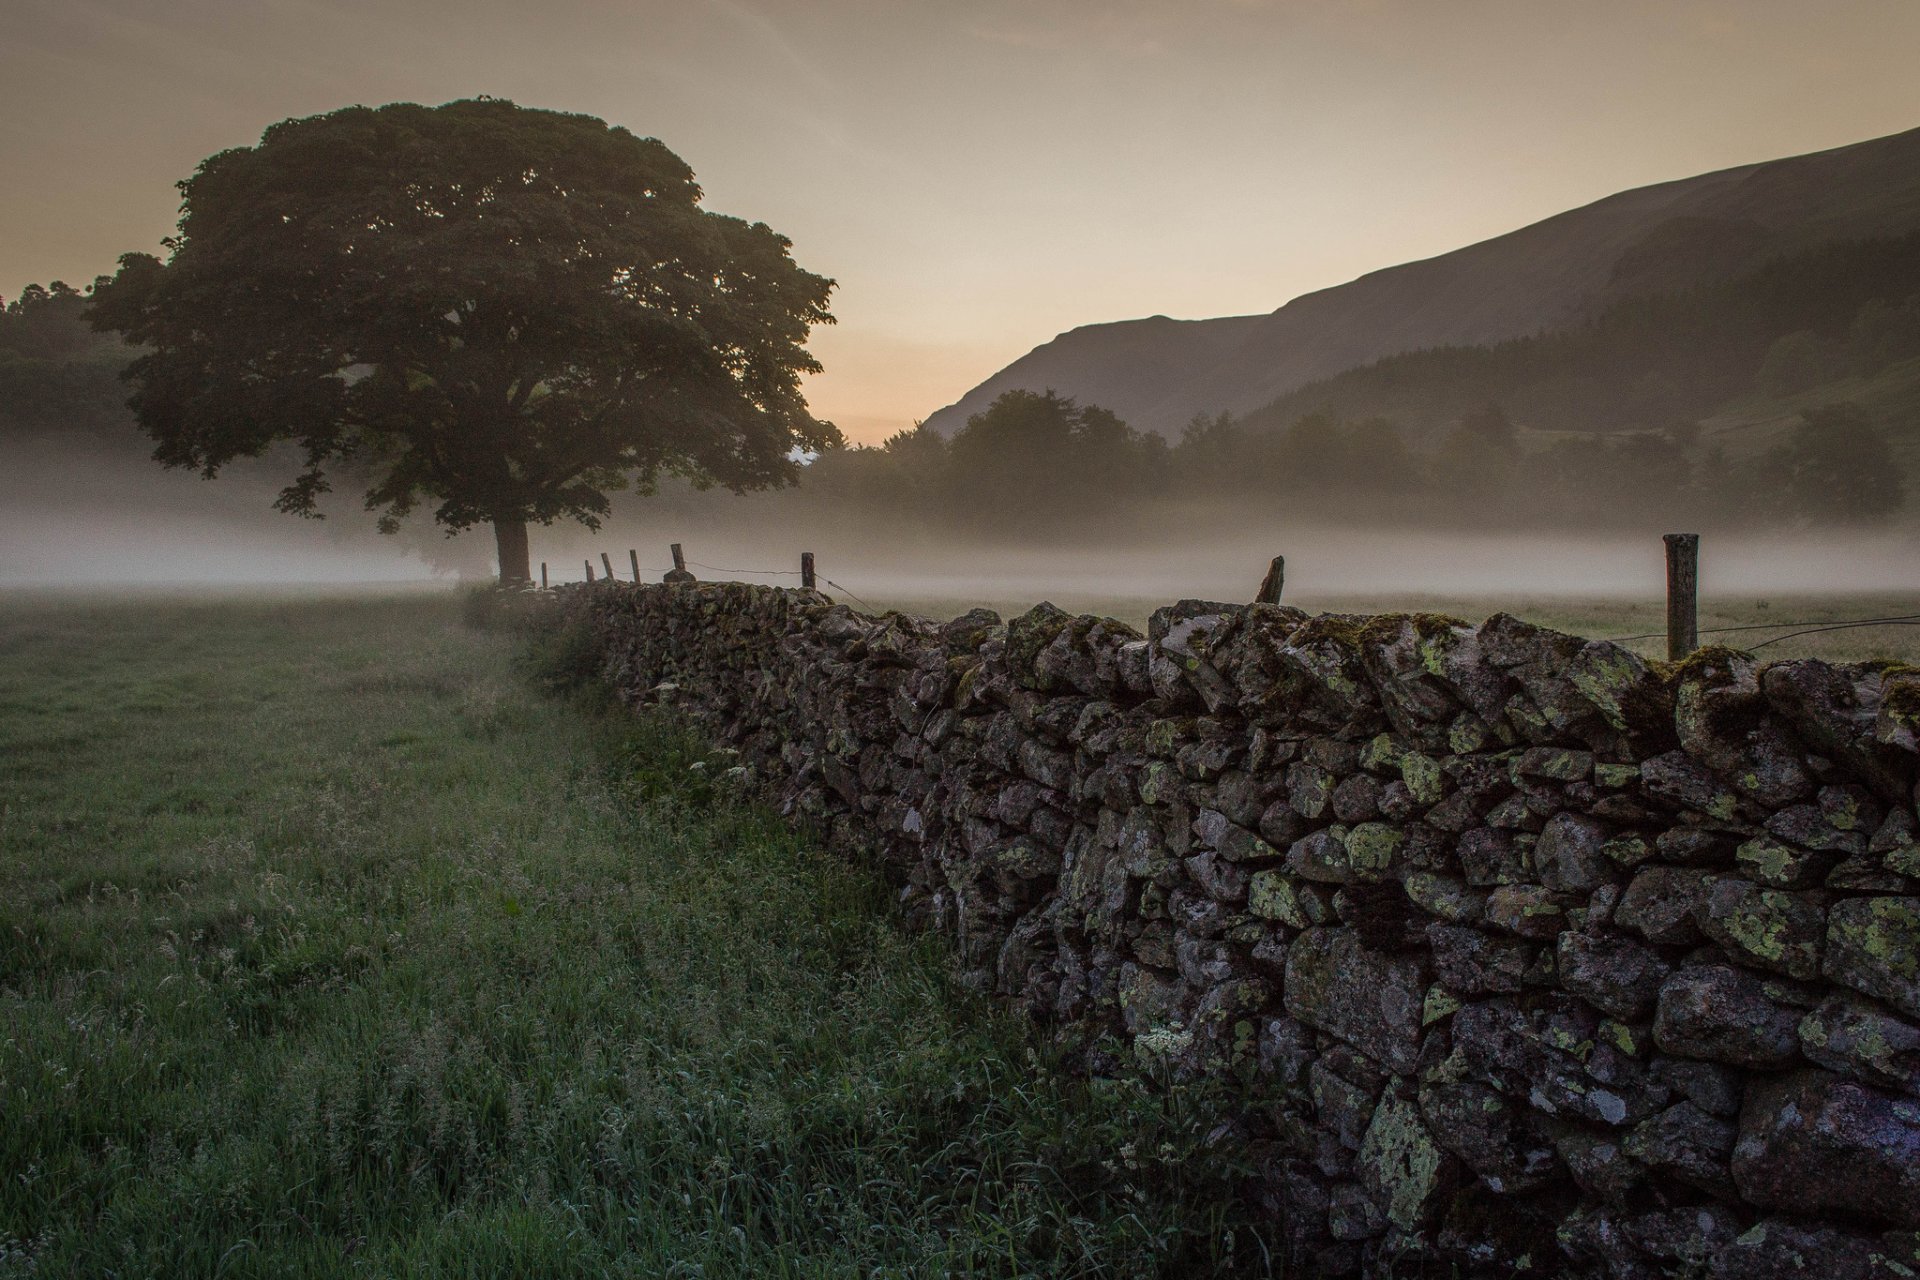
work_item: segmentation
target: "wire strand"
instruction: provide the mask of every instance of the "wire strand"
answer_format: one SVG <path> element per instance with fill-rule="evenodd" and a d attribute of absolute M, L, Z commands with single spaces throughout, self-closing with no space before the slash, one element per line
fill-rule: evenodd
<path fill-rule="evenodd" d="M 715 566 L 688 559 L 687 564 L 714 572 L 754 574 L 772 576 L 802 576 L 803 570 L 783 570 L 727 567 Z"/>
<path fill-rule="evenodd" d="M 828 578 L 822 577 L 822 581 L 842 592 L 870 611 L 877 611 L 876 607 L 848 589 Z"/>
<path fill-rule="evenodd" d="M 1804 620 L 1784 623 L 1747 624 L 1700 629 L 1697 634 L 1703 635 L 1801 627 L 1810 628 L 1809 632 L 1800 632 L 1795 634 L 1807 634 L 1813 631 L 1861 626 L 1920 622 L 1920 614 L 1878 618 L 1829 621 Z M 1668 634 L 1664 631 L 1623 636 L 1597 637 L 1615 642 L 1663 638 Z M 1761 643 L 1770 644 L 1789 637 L 1778 637 Z"/>
<path fill-rule="evenodd" d="M 1801 636 L 1833 631 L 1885 625 L 1920 625 L 1920 620 L 1909 618 L 1895 618 L 1848 622 L 1814 627 L 1771 638 L 1753 646 L 1754 650 Z"/>

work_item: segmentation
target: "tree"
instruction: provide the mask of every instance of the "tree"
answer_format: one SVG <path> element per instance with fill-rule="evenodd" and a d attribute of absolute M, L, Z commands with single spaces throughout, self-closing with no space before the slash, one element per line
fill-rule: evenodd
<path fill-rule="evenodd" d="M 1762 467 L 1770 481 L 1782 489 L 1790 508 L 1811 519 L 1847 523 L 1864 523 L 1886 518 L 1901 507 L 1904 488 L 1898 464 L 1884 434 L 1861 408 L 1849 401 L 1803 410 L 1791 437 L 1771 451 Z"/>
<path fill-rule="evenodd" d="M 130 366 L 131 404 L 161 463 L 216 475 L 225 463 L 291 441 L 305 461 L 275 505 L 310 516 L 343 463 L 371 474 L 364 501 L 387 531 L 425 499 L 448 531 L 492 524 L 503 583 L 528 579 L 527 525 L 574 517 L 591 528 L 609 511 L 608 492 L 673 474 L 738 492 L 792 483 L 795 449 L 838 445 L 839 431 L 808 414 L 799 379 L 820 366 L 803 347 L 811 325 L 829 322 L 831 281 L 800 269 L 771 228 L 703 210 L 692 170 L 665 146 L 594 118 L 483 100 L 352 108 L 272 126 L 257 145 L 216 154 L 181 184 L 182 214 L 166 260 L 130 253 L 93 303 L 92 321 L 149 349 Z"/>

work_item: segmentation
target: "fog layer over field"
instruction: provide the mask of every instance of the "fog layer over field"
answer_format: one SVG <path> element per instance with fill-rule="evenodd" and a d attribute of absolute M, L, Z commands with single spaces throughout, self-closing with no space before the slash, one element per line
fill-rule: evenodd
<path fill-rule="evenodd" d="M 291 469 L 262 463 L 236 465 L 211 482 L 187 472 L 164 469 L 130 451 L 74 453 L 52 443 L 0 440 L 0 584 L 11 586 L 233 586 L 238 585 L 392 583 L 431 580 L 463 566 L 445 556 L 457 550 L 471 574 L 492 572 L 491 541 L 476 536 L 451 542 L 424 528 L 384 538 L 352 501 L 335 502 L 332 517 L 318 522 L 283 515 L 270 505 Z"/>
<path fill-rule="evenodd" d="M 960 544 L 952 539 L 894 530 L 862 531 L 769 519 L 754 499 L 740 501 L 737 521 L 648 509 L 646 499 L 630 499 L 601 532 L 558 526 L 531 530 L 534 561 L 547 563 L 553 582 L 577 581 L 607 551 L 620 578 L 630 578 L 629 549 L 638 549 L 643 579 L 653 581 L 670 565 L 668 544 L 682 542 L 696 577 L 795 584 L 801 550 L 815 551 L 822 576 L 867 599 L 955 602 L 1050 599 L 1068 608 L 1117 599 L 1250 598 L 1274 554 L 1286 555 L 1286 599 L 1304 604 L 1353 596 L 1543 595 L 1657 597 L 1665 580 L 1661 529 L 1605 534 L 1330 527 L 1260 512 L 1202 520 L 1192 512 L 1174 513 L 1159 527 L 1122 530 L 1074 545 Z M 272 511 L 273 483 L 241 469 L 215 483 L 153 467 L 89 472 L 84 483 L 14 449 L 0 459 L 0 582 L 16 585 L 389 583 L 486 577 L 494 570 L 490 531 L 476 528 L 451 539 L 425 526 L 391 538 L 372 532 L 371 518 L 344 502 L 323 522 L 297 519 Z M 1706 596 L 1920 591 L 1920 537 L 1897 527 L 1869 532 L 1710 533 L 1703 545 L 1702 584 Z"/>
<path fill-rule="evenodd" d="M 589 555 L 599 576 L 601 550 L 611 554 L 618 577 L 629 578 L 628 549 L 638 549 L 643 580 L 668 567 L 668 543 L 681 542 L 696 577 L 788 582 L 802 550 L 815 550 L 820 573 L 851 591 L 897 599 L 1050 599 L 1060 604 L 1116 598 L 1250 600 L 1274 554 L 1286 556 L 1286 598 L 1289 602 L 1402 593 L 1412 596 L 1476 595 L 1659 596 L 1664 586 L 1664 548 L 1657 528 L 1640 535 L 1519 532 L 1477 533 L 1406 528 L 1338 528 L 1268 516 L 1231 531 L 1171 521 L 1163 531 L 1142 530 L 1142 537 L 1071 546 L 956 545 L 927 539 L 853 538 L 838 532 L 748 530 L 624 520 L 597 535 L 556 529 L 535 532 L 534 558 L 547 560 L 555 581 L 578 581 Z M 1920 591 L 1920 538 L 1905 530 L 1713 536 L 1702 545 L 1702 591 L 1746 595 Z"/>

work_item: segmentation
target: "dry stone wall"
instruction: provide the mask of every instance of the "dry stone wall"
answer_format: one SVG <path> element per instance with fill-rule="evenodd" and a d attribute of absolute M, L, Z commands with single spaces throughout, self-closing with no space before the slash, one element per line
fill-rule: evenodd
<path fill-rule="evenodd" d="M 565 605 L 590 619 L 610 677 L 632 701 L 668 701 L 695 717 L 787 812 L 879 861 L 911 915 L 953 936 L 967 975 L 1049 1023 L 1099 1071 L 1130 1057 L 1231 1083 L 1231 1141 L 1243 1144 L 1298 1274 L 1519 1273 L 1754 1280 L 1920 1275 L 1920 859 L 1914 814 L 1920 672 L 1705 651 L 1676 668 L 1499 615 L 1478 626 L 1431 616 L 1348 617 L 1188 601 L 1157 611 L 1147 633 L 1044 605 L 1008 622 L 981 610 L 950 621 L 862 616 L 817 594 L 729 584 L 587 588 Z"/>

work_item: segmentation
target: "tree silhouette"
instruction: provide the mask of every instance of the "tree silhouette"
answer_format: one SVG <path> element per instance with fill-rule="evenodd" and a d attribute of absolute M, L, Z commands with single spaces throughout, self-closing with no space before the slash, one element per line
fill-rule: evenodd
<path fill-rule="evenodd" d="M 387 530 L 424 500 L 449 532 L 487 523 L 494 527 L 502 582 L 528 579 L 527 525 L 574 517 L 592 528 L 609 509 L 608 492 L 632 485 L 647 493 L 662 473 L 741 491 L 792 482 L 792 450 L 837 445 L 838 431 L 808 414 L 799 378 L 820 367 L 803 346 L 812 325 L 829 322 L 830 281 L 800 269 L 771 228 L 703 210 L 692 170 L 664 145 L 593 118 L 483 100 L 352 108 L 272 126 L 258 146 L 219 153 L 182 184 L 182 214 L 166 260 L 130 253 L 93 303 L 92 321 L 148 348 L 129 368 L 133 408 L 163 463 L 215 475 L 225 463 L 291 441 L 305 460 L 276 505 L 309 516 L 343 462 L 374 476 L 364 498 Z"/>

